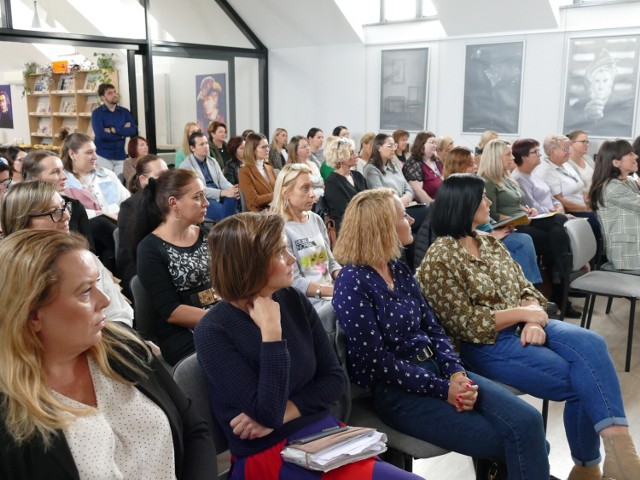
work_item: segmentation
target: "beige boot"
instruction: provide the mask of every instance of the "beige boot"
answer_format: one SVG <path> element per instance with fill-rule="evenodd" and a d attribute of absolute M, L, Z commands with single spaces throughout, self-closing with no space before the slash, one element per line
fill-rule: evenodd
<path fill-rule="evenodd" d="M 605 460 L 603 468 L 603 479 L 610 480 L 640 480 L 640 459 L 637 454 L 631 436 L 627 433 L 608 436 L 602 438 L 605 448 Z"/>
<path fill-rule="evenodd" d="M 598 465 L 596 465 L 589 467 L 574 465 L 569 475 L 568 480 L 601 480 L 602 476 L 600 469 Z"/>

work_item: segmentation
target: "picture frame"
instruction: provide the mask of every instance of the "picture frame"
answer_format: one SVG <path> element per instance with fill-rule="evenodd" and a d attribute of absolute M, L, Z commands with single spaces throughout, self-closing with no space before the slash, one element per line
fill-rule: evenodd
<path fill-rule="evenodd" d="M 520 111 L 523 77 L 524 53 L 525 46 L 524 41 L 503 43 L 471 44 L 466 46 L 465 59 L 465 68 L 463 122 L 462 129 L 464 133 L 480 133 L 486 130 L 493 130 L 501 134 L 519 134 Z"/>
<path fill-rule="evenodd" d="M 636 105 L 638 97 L 638 81 L 640 46 L 640 35 L 621 35 L 605 37 L 588 37 L 570 38 L 567 53 L 565 92 L 563 107 L 562 130 L 564 134 L 574 130 L 582 130 L 588 133 L 590 137 L 601 138 L 633 138 L 635 130 Z"/>
<path fill-rule="evenodd" d="M 429 48 L 417 48 L 413 49 L 384 50 L 381 53 L 381 80 L 380 103 L 380 130 L 392 130 L 401 129 L 413 132 L 424 130 L 426 126 L 429 61 Z"/>

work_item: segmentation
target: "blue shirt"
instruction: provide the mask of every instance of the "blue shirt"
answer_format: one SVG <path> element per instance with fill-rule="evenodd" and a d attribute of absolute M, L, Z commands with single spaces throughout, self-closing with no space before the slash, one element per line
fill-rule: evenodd
<path fill-rule="evenodd" d="M 127 158 L 124 148 L 126 137 L 136 136 L 139 132 L 130 112 L 125 107 L 116 106 L 115 110 L 112 112 L 103 104 L 92 112 L 92 126 L 95 136 L 95 143 L 97 150 L 97 154 L 109 160 L 123 160 Z M 114 127 L 116 133 L 107 132 L 103 129 Z M 125 123 L 130 123 L 130 127 L 125 127 Z"/>
<path fill-rule="evenodd" d="M 390 264 L 394 282 L 394 290 L 389 289 L 383 278 L 372 267 L 348 265 L 342 269 L 336 281 L 332 303 L 339 322 L 346 334 L 349 375 L 353 381 L 364 388 L 371 388 L 381 382 L 392 384 L 409 392 L 447 399 L 451 374 L 464 370 L 445 331 L 424 299 L 417 283 L 406 264 L 393 260 Z M 441 378 L 416 364 L 415 358 L 427 346 L 433 351 L 433 358 L 442 373 Z"/>

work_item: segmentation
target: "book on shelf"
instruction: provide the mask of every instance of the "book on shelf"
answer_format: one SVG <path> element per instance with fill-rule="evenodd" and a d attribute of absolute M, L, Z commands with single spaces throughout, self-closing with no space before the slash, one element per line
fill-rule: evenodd
<path fill-rule="evenodd" d="M 72 101 L 68 100 L 62 102 L 60 108 L 60 113 L 76 113 L 76 103 Z"/>
<path fill-rule="evenodd" d="M 75 90 L 75 77 L 71 75 L 62 75 L 59 80 L 58 86 L 58 90 L 61 91 L 71 91 Z"/>
<path fill-rule="evenodd" d="M 90 113 L 101 105 L 100 104 L 99 102 L 87 102 L 85 106 L 85 113 Z"/>
<path fill-rule="evenodd" d="M 49 100 L 48 98 L 39 98 L 36 107 L 36 113 L 41 114 L 48 114 L 51 112 Z"/>
<path fill-rule="evenodd" d="M 38 124 L 38 129 L 37 131 L 38 135 L 49 136 L 51 135 L 51 123 L 50 119 L 46 118 L 40 118 Z"/>
<path fill-rule="evenodd" d="M 49 91 L 49 84 L 46 77 L 42 76 L 38 76 L 35 81 L 33 90 L 34 92 L 45 93 Z"/>
<path fill-rule="evenodd" d="M 89 72 L 86 77 L 84 86 L 84 90 L 93 92 L 94 91 L 95 91 L 98 85 L 98 73 L 94 72 Z"/>

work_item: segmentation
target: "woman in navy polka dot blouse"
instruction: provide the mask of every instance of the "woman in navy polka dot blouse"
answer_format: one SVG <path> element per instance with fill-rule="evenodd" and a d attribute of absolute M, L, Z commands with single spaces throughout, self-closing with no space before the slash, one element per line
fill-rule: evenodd
<path fill-rule="evenodd" d="M 375 406 L 383 420 L 397 430 L 454 451 L 480 458 L 506 461 L 510 478 L 549 478 L 548 453 L 540 414 L 535 409 L 500 386 L 478 375 L 465 371 L 444 330 L 423 297 L 409 268 L 398 260 L 401 247 L 412 243 L 411 226 L 412 218 L 408 216 L 402 203 L 389 188 L 364 191 L 354 197 L 346 211 L 334 256 L 344 266 L 336 282 L 333 303 L 340 325 L 346 332 L 349 375 L 357 384 L 372 391 Z"/>

